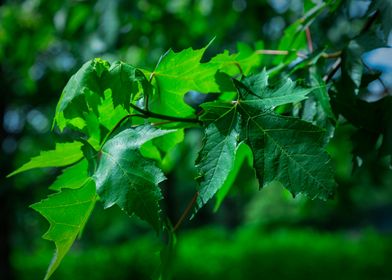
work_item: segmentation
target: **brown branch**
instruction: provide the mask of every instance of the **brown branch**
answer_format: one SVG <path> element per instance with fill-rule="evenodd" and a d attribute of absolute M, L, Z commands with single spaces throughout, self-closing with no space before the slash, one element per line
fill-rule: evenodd
<path fill-rule="evenodd" d="M 305 31 L 307 40 L 308 48 L 309 52 L 312 53 L 313 51 L 313 44 L 311 35 L 309 26 L 307 27 L 306 27 Z"/>

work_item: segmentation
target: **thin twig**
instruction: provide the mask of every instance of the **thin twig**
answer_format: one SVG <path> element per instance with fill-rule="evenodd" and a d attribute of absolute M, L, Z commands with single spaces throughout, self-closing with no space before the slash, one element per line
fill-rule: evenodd
<path fill-rule="evenodd" d="M 379 15 L 379 11 L 376 11 L 366 22 L 364 26 L 362 28 L 360 32 L 361 33 L 368 31 L 369 29 L 372 25 Z"/>
<path fill-rule="evenodd" d="M 174 232 L 180 227 L 184 220 L 188 215 L 190 211 L 193 207 L 196 202 L 197 199 L 199 195 L 199 192 L 196 192 L 189 203 L 176 224 L 173 229 L 173 233 Z"/>
<path fill-rule="evenodd" d="M 144 110 L 135 105 L 131 103 L 130 106 L 135 110 L 144 115 L 145 118 L 156 118 L 164 120 L 172 121 L 177 122 L 181 122 L 198 123 L 198 124 L 202 123 L 199 119 L 189 118 L 185 118 L 170 116 L 156 113 L 149 111 Z"/>
<path fill-rule="evenodd" d="M 243 75 L 244 74 L 241 66 L 238 62 L 234 62 L 234 64 L 239 70 L 241 75 Z"/>
<path fill-rule="evenodd" d="M 173 123 L 173 121 L 161 121 L 163 122 L 159 122 L 151 123 L 152 127 L 153 126 L 163 125 Z"/>
<path fill-rule="evenodd" d="M 341 65 L 341 58 L 338 58 L 335 62 L 331 67 L 328 73 L 323 77 L 323 81 L 326 83 L 328 83 L 336 73 L 340 67 Z"/>
<path fill-rule="evenodd" d="M 342 53 L 342 51 L 336 51 L 338 52 L 328 53 L 323 53 L 322 52 L 321 57 L 328 59 L 331 59 L 340 57 Z"/>
<path fill-rule="evenodd" d="M 313 44 L 311 35 L 309 25 L 305 30 L 307 41 L 309 53 L 312 53 L 313 51 Z"/>
<path fill-rule="evenodd" d="M 309 58 L 306 55 L 300 52 L 291 51 L 285 50 L 256 50 L 255 53 L 258 54 L 275 55 L 288 55 L 292 53 L 295 53 L 298 57 L 306 59 L 307 58 Z"/>

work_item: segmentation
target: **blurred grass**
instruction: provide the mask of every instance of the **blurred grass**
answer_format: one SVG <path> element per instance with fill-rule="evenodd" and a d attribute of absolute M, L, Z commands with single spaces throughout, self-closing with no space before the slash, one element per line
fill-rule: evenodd
<path fill-rule="evenodd" d="M 372 231 L 344 233 L 320 233 L 304 230 L 283 230 L 272 232 L 265 232 L 252 228 L 243 228 L 233 233 L 219 228 L 205 228 L 200 230 L 184 232 L 178 237 L 178 246 L 175 259 L 173 261 L 173 271 L 174 279 L 311 279 L 392 279 L 392 237 L 387 235 L 381 235 Z M 153 274 L 157 272 L 159 260 L 159 245 L 157 240 L 150 237 L 142 237 L 136 240 L 112 247 L 106 247 L 100 246 L 81 249 L 74 247 L 52 279 L 150 279 Z M 17 271 L 17 279 L 41 279 L 45 271 L 52 252 L 47 250 L 27 254 L 20 251 L 14 253 L 12 260 L 13 265 Z"/>

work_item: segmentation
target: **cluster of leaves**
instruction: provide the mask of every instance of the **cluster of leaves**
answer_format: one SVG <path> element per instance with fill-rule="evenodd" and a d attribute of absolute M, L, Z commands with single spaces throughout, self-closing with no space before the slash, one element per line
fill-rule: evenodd
<path fill-rule="evenodd" d="M 325 83 L 333 76 L 328 76 L 323 80 L 315 69 L 315 65 L 328 56 L 324 49 L 310 54 L 295 64 L 298 53 L 307 42 L 304 31 L 314 19 L 326 6 L 334 10 L 334 5 L 321 4 L 314 7 L 302 18 L 288 27 L 278 48 L 286 52 L 287 56 L 276 58 L 273 63 L 275 67 L 269 70 L 260 70 L 260 51 L 250 51 L 244 47 L 234 55 L 226 51 L 205 62 L 201 62 L 208 46 L 199 50 L 188 49 L 178 52 L 170 50 L 162 56 L 152 72 L 119 61 L 113 63 L 97 58 L 85 63 L 66 85 L 57 106 L 53 126 L 62 139 L 53 150 L 43 152 L 10 175 L 40 167 L 65 167 L 54 183 L 49 187 L 56 192 L 32 207 L 50 221 L 50 229 L 43 237 L 56 243 L 56 253 L 45 277 L 50 277 L 83 229 L 97 201 L 102 202 L 105 208 L 116 205 L 129 215 L 136 215 L 150 224 L 158 233 L 165 229 L 172 230 L 158 202 L 163 198 L 159 185 L 165 178 L 165 172 L 170 171 L 170 152 L 184 137 L 184 129 L 197 126 L 204 131 L 203 144 L 196 162 L 199 186 L 195 196 L 194 213 L 216 195 L 218 205 L 224 199 L 230 187 L 226 184 L 238 173 L 242 163 L 247 158 L 251 160 L 261 187 L 277 180 L 294 195 L 303 194 L 311 198 L 328 199 L 333 195 L 335 186 L 332 164 L 326 150 L 326 146 L 333 133 L 333 126 L 337 120 L 337 114 L 343 114 L 348 119 L 355 114 L 346 116 L 350 102 L 360 103 L 359 106 L 377 106 L 360 100 L 355 95 L 361 84 L 363 65 L 359 57 L 363 52 L 381 45 L 363 46 L 366 40 L 360 36 L 370 36 L 368 30 L 350 41 L 342 52 L 342 78 L 330 89 Z M 185 94 L 191 91 L 214 95 L 215 101 L 200 104 L 201 114 L 184 101 Z M 298 87 L 290 78 L 280 76 L 277 84 L 271 86 L 268 79 L 281 73 L 287 69 L 292 76 L 306 70 L 310 88 Z M 339 93 L 342 79 L 348 78 L 352 84 L 352 95 L 333 97 L 332 108 L 327 91 Z M 378 126 L 376 132 L 385 135 L 383 148 L 390 154 L 390 131 Z M 384 6 L 370 5 L 369 17 L 373 17 L 374 10 Z M 390 30 L 390 22 L 383 20 L 384 29 Z M 296 106 L 303 106 L 301 113 L 295 113 Z M 384 98 L 382 102 L 385 106 L 392 103 Z M 391 115 L 385 113 L 385 120 Z M 364 118 L 358 115 L 358 122 Z"/>

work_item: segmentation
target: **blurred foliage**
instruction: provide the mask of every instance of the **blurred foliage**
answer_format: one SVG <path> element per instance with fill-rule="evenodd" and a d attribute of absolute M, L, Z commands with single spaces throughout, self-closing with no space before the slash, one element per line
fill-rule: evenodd
<path fill-rule="evenodd" d="M 178 241 L 178 247 L 174 258 L 173 269 L 173 279 L 254 279 L 262 278 L 275 279 L 388 279 L 392 274 L 392 270 L 387 264 L 392 259 L 392 240 L 367 230 L 361 236 L 354 233 L 337 233 L 333 235 L 321 234 L 313 231 L 283 230 L 271 233 L 249 227 L 232 232 L 217 228 L 207 228 L 184 232 Z M 158 267 L 159 258 L 158 254 L 159 246 L 154 242 L 154 238 L 145 236 L 108 249 L 102 246 L 86 247 L 82 249 L 77 246 L 64 261 L 56 274 L 56 279 L 83 279 L 87 277 L 93 279 L 129 279 L 130 277 L 140 279 L 148 279 L 152 272 L 153 268 Z M 14 266 L 25 268 L 18 271 L 18 279 L 31 279 L 31 275 L 41 275 L 51 256 L 51 251 L 41 250 L 32 254 L 16 251 L 12 258 Z"/>
<path fill-rule="evenodd" d="M 243 42 L 255 49 L 278 49 L 293 43 L 281 39 L 287 26 L 299 18 L 314 5 L 311 1 L 303 1 L 189 0 L 130 1 L 120 0 L 64 0 L 9 0 L 0 5 L 0 81 L 2 101 L 0 107 L 1 121 L 1 186 L 0 190 L 1 240 L 1 268 L 5 279 L 13 277 L 7 265 L 11 252 L 13 269 L 18 279 L 30 279 L 32 275 L 43 275 L 51 253 L 46 243 L 38 238 L 48 225 L 27 207 L 49 193 L 43 187 L 53 182 L 58 171 L 50 169 L 34 171 L 6 180 L 5 175 L 54 142 L 49 133 L 56 103 L 69 77 L 88 59 L 99 57 L 112 61 L 118 59 L 152 70 L 160 55 L 170 48 L 178 50 L 192 46 L 196 48 L 204 46 L 215 36 L 215 41 L 207 51 L 207 58 L 224 49 L 235 52 L 237 42 Z M 380 108 L 390 109 L 390 97 L 375 103 L 364 102 L 390 96 L 390 81 L 387 71 L 380 73 L 367 66 L 361 78 L 362 87 L 355 89 L 356 80 L 338 73 L 337 89 L 349 93 L 345 103 L 335 105 L 333 114 L 343 113 L 328 149 L 336 168 L 336 176 L 339 186 L 335 200 L 326 202 L 312 201 L 299 197 L 294 199 L 282 188 L 267 187 L 259 192 L 251 168 L 244 164 L 229 194 L 217 213 L 213 214 L 212 204 L 184 226 L 190 228 L 203 224 L 215 223 L 230 228 L 251 224 L 273 229 L 288 226 L 306 226 L 330 230 L 343 229 L 352 231 L 370 225 L 385 233 L 392 230 L 392 178 L 389 159 L 384 156 L 383 140 L 391 137 L 381 128 L 390 124 L 390 113 L 379 116 Z M 179 255 L 176 264 L 178 279 L 190 279 L 188 275 L 233 279 L 271 275 L 282 277 L 297 275 L 303 278 L 328 276 L 338 278 L 368 279 L 372 277 L 386 280 L 392 273 L 385 264 L 392 254 L 389 238 L 369 233 L 347 242 L 347 237 L 296 232 L 281 232 L 274 235 L 242 232 L 227 238 L 227 232 L 201 231 L 187 234 L 180 240 Z M 116 209 L 108 211 L 96 209 L 82 239 L 75 247 L 56 276 L 60 279 L 80 276 L 94 279 L 125 278 L 131 274 L 143 278 L 159 247 L 152 238 L 136 239 L 148 232 L 144 224 L 135 219 L 128 219 Z M 358 51 L 363 59 L 368 52 L 355 37 L 363 26 L 369 1 L 337 1 L 338 7 L 331 16 L 322 11 L 310 27 L 315 50 L 327 47 L 331 52 L 345 49 L 345 62 L 351 58 L 350 53 Z M 182 166 L 181 170 L 173 169 L 163 190 L 169 201 L 165 208 L 172 220 L 177 220 L 193 194 L 195 182 L 188 180 L 196 175 L 193 164 L 197 154 L 201 136 L 199 130 L 189 130 L 185 136 L 185 142 L 177 146 L 172 153 L 174 166 Z M 304 69 L 283 62 L 287 58 L 261 55 L 263 65 L 268 68 L 281 61 L 293 77 L 300 77 Z M 318 63 L 317 74 L 324 75 L 333 62 L 322 58 L 321 53 L 315 53 L 307 62 Z M 376 25 L 375 32 L 380 34 L 388 23 L 388 13 Z M 375 92 L 368 89 L 380 79 L 387 87 Z M 302 36 L 295 43 L 306 50 L 306 40 Z M 206 259 L 220 271 L 210 271 Z M 296 108 L 299 115 L 305 115 L 306 108 Z M 276 72 L 276 80 L 288 71 Z M 310 100 L 306 106 L 316 106 Z M 382 1 L 373 1 L 375 6 Z M 206 246 L 207 239 L 212 246 Z"/>

